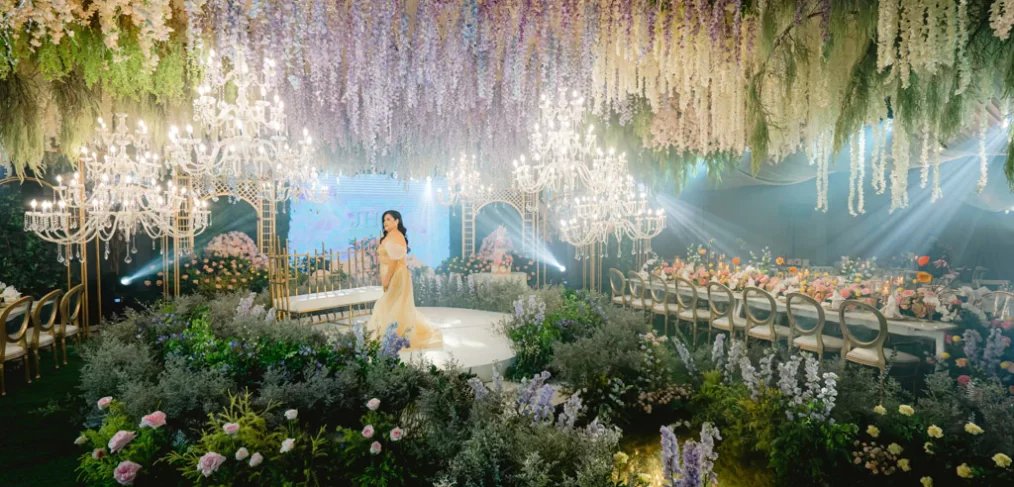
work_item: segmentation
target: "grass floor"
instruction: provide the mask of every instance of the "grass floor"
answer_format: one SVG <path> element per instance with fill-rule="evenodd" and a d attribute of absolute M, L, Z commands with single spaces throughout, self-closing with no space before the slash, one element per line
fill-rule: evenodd
<path fill-rule="evenodd" d="M 6 366 L 7 396 L 0 398 L 0 486 L 9 487 L 34 486 L 77 486 L 75 467 L 82 450 L 72 443 L 82 428 L 76 422 L 79 415 L 76 397 L 82 363 L 72 344 L 68 344 L 68 364 L 55 370 L 51 354 L 47 351 L 40 352 L 41 379 L 34 380 L 34 364 L 32 384 L 26 384 L 23 367 L 15 368 L 10 361 Z"/>

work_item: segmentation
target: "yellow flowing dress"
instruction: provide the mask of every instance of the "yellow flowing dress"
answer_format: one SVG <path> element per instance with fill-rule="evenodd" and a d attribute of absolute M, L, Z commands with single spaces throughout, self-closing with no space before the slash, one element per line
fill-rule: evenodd
<path fill-rule="evenodd" d="M 391 265 L 396 267 L 386 292 L 374 305 L 373 313 L 367 327 L 369 331 L 377 337 L 381 336 L 391 323 L 398 323 L 397 332 L 399 336 L 408 336 L 410 346 L 407 350 L 442 348 L 442 333 L 431 324 L 415 307 L 413 287 L 410 273 L 406 265 L 407 248 L 390 240 L 379 245 L 378 252 L 381 276 L 387 275 Z"/>

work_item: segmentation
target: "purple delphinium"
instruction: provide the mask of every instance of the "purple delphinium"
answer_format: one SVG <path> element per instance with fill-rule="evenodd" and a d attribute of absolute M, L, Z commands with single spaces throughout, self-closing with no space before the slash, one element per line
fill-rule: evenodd
<path fill-rule="evenodd" d="M 730 350 L 725 367 L 725 382 L 731 382 L 735 373 L 737 367 L 740 363 L 740 361 L 743 356 L 743 346 L 741 341 L 737 341 L 732 337 L 731 342 Z"/>
<path fill-rule="evenodd" d="M 679 458 L 680 452 L 677 437 L 671 428 L 667 426 L 663 426 L 660 430 L 661 437 L 662 453 L 663 480 L 664 484 L 669 486 L 673 485 L 671 481 L 681 474 Z"/>
<path fill-rule="evenodd" d="M 964 344 L 963 349 L 965 355 L 969 361 L 975 361 L 978 357 L 980 345 L 982 341 L 981 334 L 975 330 L 966 330 L 963 336 L 963 340 Z"/>
<path fill-rule="evenodd" d="M 717 474 L 713 471 L 714 463 L 718 459 L 718 454 L 715 450 L 715 440 L 722 441 L 720 431 L 710 423 L 704 423 L 701 430 L 701 477 L 705 485 L 717 485 Z"/>
<path fill-rule="evenodd" d="M 1001 327 L 991 329 L 982 353 L 983 368 L 991 375 L 996 375 L 999 363 L 1002 361 L 1005 350 L 1008 345 L 1007 338 L 1004 336 Z"/>
<path fill-rule="evenodd" d="M 574 393 L 564 404 L 563 412 L 559 417 L 557 423 L 557 427 L 565 429 L 569 429 L 573 428 L 577 420 L 584 408 L 579 393 Z"/>
<path fill-rule="evenodd" d="M 481 379 L 473 377 L 468 380 L 468 384 L 472 389 L 474 393 L 475 400 L 481 400 L 488 395 L 489 391 L 482 382 Z"/>
<path fill-rule="evenodd" d="M 720 370 L 722 367 L 725 359 L 724 346 L 725 334 L 719 334 L 716 338 L 712 348 L 711 358 L 715 370 Z"/>
<path fill-rule="evenodd" d="M 688 371 L 691 375 L 695 375 L 697 370 L 692 356 L 686 347 L 681 341 L 677 339 L 673 339 L 679 356 L 684 363 Z"/>
<path fill-rule="evenodd" d="M 537 395 L 551 375 L 547 370 L 533 376 L 532 379 L 523 379 L 521 383 L 522 388 L 516 400 L 516 409 L 521 414 L 529 414 L 535 406 L 535 402 Z"/>
<path fill-rule="evenodd" d="M 406 332 L 405 336 L 398 336 L 397 331 L 398 324 L 394 322 L 389 325 L 382 336 L 378 357 L 382 358 L 393 359 L 397 358 L 400 351 L 405 348 L 409 347 L 410 343 Z"/>
<path fill-rule="evenodd" d="M 365 329 L 361 323 L 356 323 L 353 328 L 353 332 L 356 340 L 355 351 L 358 358 L 365 359 L 368 352 L 366 344 Z"/>
<path fill-rule="evenodd" d="M 534 408 L 533 414 L 535 423 L 544 423 L 552 420 L 553 407 L 552 402 L 552 398 L 554 394 L 554 388 L 550 385 L 544 385 L 539 392 L 538 399 Z"/>
<path fill-rule="evenodd" d="M 675 487 L 703 487 L 702 470 L 701 465 L 702 461 L 701 448 L 699 444 L 693 441 L 689 441 L 684 444 L 683 449 L 682 461 L 683 475 L 675 483 Z"/>

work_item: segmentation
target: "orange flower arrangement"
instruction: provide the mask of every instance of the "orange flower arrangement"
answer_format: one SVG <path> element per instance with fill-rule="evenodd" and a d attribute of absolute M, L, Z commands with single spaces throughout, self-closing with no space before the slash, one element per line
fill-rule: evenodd
<path fill-rule="evenodd" d="M 795 275 L 798 271 L 799 270 L 795 267 L 789 267 L 788 271 L 789 271 L 790 274 Z"/>
<path fill-rule="evenodd" d="M 776 262 L 777 265 L 782 265 L 786 262 L 785 261 L 783 257 L 778 257 L 775 262 Z"/>
<path fill-rule="evenodd" d="M 932 275 L 926 272 L 918 272 L 917 275 L 916 280 L 920 283 L 929 283 L 933 280 Z"/>
<path fill-rule="evenodd" d="M 920 267 L 927 266 L 930 261 L 930 257 L 928 256 L 923 256 L 919 257 L 917 262 Z"/>
<path fill-rule="evenodd" d="M 707 250 L 703 248 L 702 248 L 698 251 L 699 255 L 705 255 L 707 252 Z"/>
<path fill-rule="evenodd" d="M 741 260 L 737 257 L 733 257 L 731 262 L 732 262 L 733 265 L 740 265 Z"/>

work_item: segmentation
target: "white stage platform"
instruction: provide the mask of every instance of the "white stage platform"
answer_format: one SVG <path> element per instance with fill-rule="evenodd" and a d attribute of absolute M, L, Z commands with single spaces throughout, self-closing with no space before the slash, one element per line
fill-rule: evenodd
<path fill-rule="evenodd" d="M 514 355 L 510 347 L 508 339 L 497 332 L 494 325 L 510 315 L 500 313 L 454 308 L 435 308 L 426 307 L 418 309 L 443 333 L 444 350 L 433 350 L 402 352 L 401 357 L 404 362 L 424 362 L 431 363 L 442 369 L 451 361 L 457 364 L 462 370 L 469 371 L 485 382 L 492 381 L 494 365 L 501 374 L 514 361 Z M 369 316 L 357 318 L 355 322 L 368 322 Z"/>

